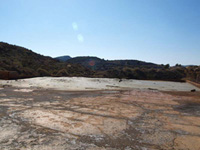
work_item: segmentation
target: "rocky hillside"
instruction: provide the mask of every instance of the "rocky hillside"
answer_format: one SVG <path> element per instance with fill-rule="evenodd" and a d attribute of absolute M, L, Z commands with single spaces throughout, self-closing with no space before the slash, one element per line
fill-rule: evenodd
<path fill-rule="evenodd" d="M 83 66 L 93 70 L 94 71 L 94 77 L 109 78 L 126 78 L 131 79 L 152 80 L 163 80 L 178 81 L 182 81 L 183 78 L 185 78 L 185 67 L 178 66 L 176 67 L 171 67 L 168 65 L 160 65 L 152 63 L 144 62 L 145 61 L 131 60 L 107 60 L 101 59 L 97 57 L 77 57 L 67 60 L 66 62 L 73 64 L 79 64 Z"/>
<path fill-rule="evenodd" d="M 0 43 L 0 74 L 1 72 L 0 78 L 6 78 L 4 77 L 11 78 L 24 78 L 28 77 L 47 76 L 91 76 L 93 72 L 89 69 L 77 64 L 72 64 L 59 62 L 59 61 L 50 57 L 44 56 L 43 56 L 25 48 L 1 42 Z"/>
<path fill-rule="evenodd" d="M 74 64 L 79 64 L 91 69 L 100 71 L 104 71 L 112 69 L 117 67 L 118 68 L 130 67 L 133 68 L 137 67 L 144 68 L 162 68 L 162 66 L 160 65 L 155 64 L 141 61 L 135 60 L 107 60 L 101 59 L 97 57 L 91 57 L 87 56 L 89 57 L 77 57 L 69 59 L 66 62 Z"/>
<path fill-rule="evenodd" d="M 187 79 L 188 79 L 194 82 L 200 83 L 200 66 L 189 66 L 188 68 L 187 66 L 186 73 Z"/>
<path fill-rule="evenodd" d="M 48 76 L 75 76 L 90 77 L 113 78 L 141 79 L 144 80 L 161 80 L 180 81 L 183 79 L 188 79 L 196 82 L 200 82 L 200 67 L 196 66 L 185 67 L 178 64 L 176 67 L 171 67 L 168 65 L 159 65 L 136 60 L 107 60 L 101 59 L 97 57 L 77 57 L 69 59 L 66 61 L 62 61 L 45 56 L 43 56 L 25 48 L 14 45 L 11 45 L 6 43 L 0 42 L 0 79 L 14 79 L 31 77 Z"/>

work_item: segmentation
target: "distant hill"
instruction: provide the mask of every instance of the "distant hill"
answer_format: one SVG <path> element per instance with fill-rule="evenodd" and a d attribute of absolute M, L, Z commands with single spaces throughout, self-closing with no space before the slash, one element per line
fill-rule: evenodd
<path fill-rule="evenodd" d="M 8 76 L 7 72 L 14 72 L 18 74 L 18 76 L 12 78 L 24 78 L 28 77 L 47 76 L 91 76 L 92 72 L 88 69 L 80 65 L 76 64 L 71 64 L 60 62 L 57 60 L 50 57 L 44 56 L 43 56 L 25 48 L 19 46 L 13 45 L 8 44 L 3 42 L 0 42 L 0 67 L 1 75 L 4 76 Z"/>
<path fill-rule="evenodd" d="M 18 46 L 0 42 L 0 79 L 14 79 L 31 77 L 48 76 L 53 76 L 60 77 L 67 76 L 71 77 L 73 76 L 92 77 L 99 78 L 97 77 L 108 78 L 123 78 L 132 79 L 155 80 L 166 80 L 179 81 L 186 77 L 196 82 L 200 82 L 200 72 L 198 67 L 183 67 L 179 65 L 172 67 L 168 65 L 160 65 L 152 63 L 136 60 L 107 60 L 101 59 L 97 57 L 78 57 L 72 58 L 68 56 L 59 57 L 60 60 L 38 54 L 28 49 Z"/>
<path fill-rule="evenodd" d="M 137 67 L 148 68 L 162 68 L 162 66 L 157 64 L 142 61 L 134 60 L 107 60 L 101 59 L 97 57 L 94 57 L 86 56 L 84 57 L 78 57 L 72 58 L 66 61 L 66 62 L 74 64 L 78 64 L 83 65 L 83 66 L 94 70 L 103 71 L 112 69 L 116 67 L 120 68 L 127 67 L 133 68 Z"/>
<path fill-rule="evenodd" d="M 85 56 L 87 57 L 78 57 L 72 58 L 66 61 L 67 63 L 74 64 L 78 64 L 83 66 L 94 71 L 94 77 L 118 78 L 138 79 L 149 80 L 164 80 L 177 81 L 181 81 L 181 79 L 185 77 L 185 72 L 183 67 L 178 67 L 172 68 L 171 69 L 169 65 L 160 65 L 152 63 L 136 60 L 106 60 L 95 57 Z"/>
<path fill-rule="evenodd" d="M 58 61 L 64 62 L 72 58 L 73 57 L 71 57 L 67 55 L 65 56 L 55 57 L 55 59 L 60 60 Z"/>

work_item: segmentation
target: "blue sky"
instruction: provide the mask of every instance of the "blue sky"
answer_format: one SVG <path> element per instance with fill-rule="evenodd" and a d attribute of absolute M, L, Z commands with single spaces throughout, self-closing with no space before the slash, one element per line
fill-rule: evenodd
<path fill-rule="evenodd" d="M 152 62 L 161 64 L 165 64 L 169 63 L 173 65 L 177 63 L 185 64 L 193 64 L 200 65 L 200 0 L 1 0 L 0 5 L 0 41 L 18 45 L 28 48 L 38 53 L 54 57 L 64 55 L 69 55 L 73 57 L 78 56 L 96 56 L 107 59 L 134 59 Z"/>

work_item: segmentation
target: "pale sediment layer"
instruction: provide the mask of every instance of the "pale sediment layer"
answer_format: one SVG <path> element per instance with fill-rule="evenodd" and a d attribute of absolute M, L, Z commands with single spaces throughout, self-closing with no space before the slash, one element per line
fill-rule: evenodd
<path fill-rule="evenodd" d="M 74 77 L 39 77 L 35 78 L 16 80 L 10 80 L 8 81 L 4 80 L 0 80 L 0 85 L 3 86 L 11 86 L 25 88 L 23 87 L 30 88 L 36 88 L 53 89 L 57 90 L 76 91 L 85 91 L 104 90 L 121 90 L 142 89 L 151 89 L 163 91 L 190 91 L 195 89 L 196 91 L 200 91 L 200 89 L 188 83 L 173 82 L 161 81 L 150 81 L 126 79 L 121 80 L 117 79 L 99 78 L 94 78 Z"/>
<path fill-rule="evenodd" d="M 72 150 L 76 149 L 87 150 L 144 150 L 148 149 L 155 150 L 165 149 L 163 150 L 179 149 L 200 150 L 200 92 L 164 92 L 153 90 L 141 89 L 124 91 L 109 91 L 77 92 L 72 92 L 27 88 L 29 89 L 22 88 L 6 87 L 0 90 L 0 150 L 7 150 L 17 149 L 24 150 Z"/>

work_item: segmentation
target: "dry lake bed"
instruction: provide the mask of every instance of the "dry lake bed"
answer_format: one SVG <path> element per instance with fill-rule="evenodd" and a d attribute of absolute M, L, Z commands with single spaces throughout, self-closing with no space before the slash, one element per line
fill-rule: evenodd
<path fill-rule="evenodd" d="M 10 81 L 0 80 L 0 150 L 173 150 L 200 150 L 200 93 L 198 88 L 188 83 L 153 81 L 126 80 L 112 79 L 80 78 L 46 78 L 36 78 Z"/>

